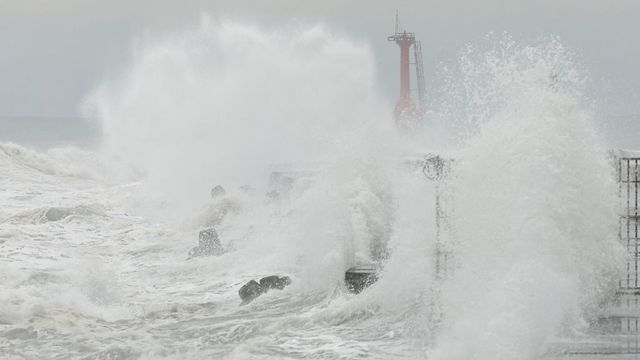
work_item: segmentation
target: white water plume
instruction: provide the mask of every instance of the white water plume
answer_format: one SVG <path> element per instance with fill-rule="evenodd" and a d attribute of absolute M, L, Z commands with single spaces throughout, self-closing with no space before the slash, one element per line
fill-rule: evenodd
<path fill-rule="evenodd" d="M 256 189 L 254 198 L 247 203 L 252 209 L 237 216 L 235 227 L 251 229 L 251 236 L 240 235 L 236 256 L 244 258 L 256 269 L 259 262 L 281 268 L 301 263 L 299 271 L 308 284 L 334 285 L 342 280 L 346 268 L 365 256 L 372 245 L 385 240 L 390 230 L 393 208 L 388 185 L 398 153 L 390 110 L 383 106 L 375 91 L 373 57 L 369 48 L 335 36 L 321 27 L 289 26 L 270 31 L 231 22 L 219 22 L 205 17 L 198 28 L 158 41 L 140 44 L 132 65 L 119 79 L 98 89 L 88 101 L 102 120 L 106 154 L 144 173 L 144 187 L 147 194 L 167 201 L 185 218 L 207 201 L 209 191 L 216 183 L 232 189 L 248 184 Z M 314 172 L 314 187 L 293 190 L 294 197 L 280 205 L 271 206 L 261 197 L 272 166 L 284 164 L 285 170 Z"/>
<path fill-rule="evenodd" d="M 267 167 L 276 163 L 324 161 L 339 152 L 353 151 L 368 137 L 376 138 L 390 120 L 388 109 L 381 107 L 374 91 L 373 58 L 369 48 L 335 36 L 320 27 L 290 26 L 271 31 L 227 21 L 219 22 L 205 17 L 198 28 L 157 41 L 143 41 L 137 46 L 132 65 L 119 79 L 98 89 L 87 102 L 102 120 L 106 151 L 141 170 L 146 174 L 153 192 L 192 203 L 203 197 L 214 184 L 258 186 L 254 180 L 268 177 Z"/>
<path fill-rule="evenodd" d="M 396 140 L 389 114 L 374 91 L 373 60 L 369 48 L 335 36 L 321 28 L 287 27 L 271 32 L 240 24 L 205 19 L 197 29 L 141 44 L 131 66 L 119 79 L 98 89 L 89 100 L 102 120 L 106 152 L 145 174 L 142 191 L 168 201 L 187 217 L 207 201 L 209 189 L 218 183 L 232 189 L 248 183 L 258 190 L 241 195 L 231 189 L 226 200 L 238 209 L 218 228 L 222 239 L 234 238 L 228 252 L 207 264 L 207 276 L 220 276 L 224 296 L 236 298 L 238 280 L 274 271 L 285 271 L 294 278 L 293 292 L 333 294 L 344 278 L 344 270 L 357 261 L 366 261 L 367 248 L 380 239 L 390 240 L 391 256 L 379 282 L 347 306 L 319 310 L 312 301 L 305 310 L 306 323 L 332 324 L 323 315 L 345 320 L 358 313 L 354 306 L 372 302 L 379 329 L 390 319 L 403 319 L 392 327 L 412 336 L 426 337 L 430 329 L 439 328 L 435 344 L 418 340 L 437 359 L 498 359 L 533 358 L 545 351 L 548 341 L 561 332 L 574 330 L 594 311 L 599 301 L 615 284 L 620 252 L 615 240 L 615 188 L 605 151 L 591 125 L 590 113 L 581 102 L 583 79 L 565 49 L 554 39 L 535 46 L 520 46 L 509 40 L 498 41 L 490 51 L 469 50 L 462 59 L 461 95 L 447 99 L 458 108 L 445 114 L 461 114 L 456 124 L 463 124 L 471 135 L 456 157 L 451 187 L 454 191 L 457 242 L 453 244 L 455 267 L 441 290 L 442 324 L 418 325 L 415 319 L 428 319 L 434 251 L 433 188 L 421 175 L 409 174 L 400 165 L 407 146 Z M 312 168 L 313 182 L 294 185 L 290 195 L 279 202 L 260 196 L 271 165 L 285 162 Z"/>
<path fill-rule="evenodd" d="M 462 69 L 468 117 L 473 123 L 470 137 L 459 154 L 453 184 L 455 191 L 457 243 L 454 248 L 455 267 L 452 278 L 444 284 L 442 303 L 445 314 L 437 344 L 431 353 L 433 359 L 532 359 L 544 354 L 551 339 L 563 332 L 574 331 L 596 313 L 598 302 L 615 291 L 619 267 L 623 262 L 621 247 L 616 238 L 616 190 L 611 163 L 593 127 L 591 113 L 582 103 L 581 89 L 584 84 L 569 52 L 554 38 L 532 46 L 517 45 L 508 37 L 488 41 L 492 47 L 487 50 L 471 49 L 463 56 Z"/>

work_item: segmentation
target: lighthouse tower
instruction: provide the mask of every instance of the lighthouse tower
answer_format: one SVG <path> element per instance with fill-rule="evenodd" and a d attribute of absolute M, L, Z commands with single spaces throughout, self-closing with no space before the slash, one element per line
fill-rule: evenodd
<path fill-rule="evenodd" d="M 422 115 L 424 110 L 424 78 L 422 64 L 422 58 L 420 42 L 416 40 L 415 33 L 408 32 L 400 27 L 398 15 L 396 13 L 396 29 L 395 34 L 388 37 L 388 41 L 394 42 L 400 47 L 400 89 L 399 98 L 395 106 L 394 115 L 397 125 L 401 127 L 406 127 L 422 119 Z M 414 53 L 417 77 L 418 105 L 413 100 L 411 94 L 411 65 L 410 58 L 412 45 L 414 49 Z"/>

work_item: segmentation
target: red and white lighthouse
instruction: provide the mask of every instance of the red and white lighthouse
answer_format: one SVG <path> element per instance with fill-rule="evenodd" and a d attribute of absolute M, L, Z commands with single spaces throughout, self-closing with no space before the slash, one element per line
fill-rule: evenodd
<path fill-rule="evenodd" d="M 396 14 L 396 30 L 395 34 L 388 37 L 388 41 L 395 42 L 400 48 L 400 89 L 399 98 L 395 106 L 394 115 L 398 126 L 405 127 L 421 119 L 422 119 L 424 90 L 424 78 L 422 66 L 422 57 L 421 53 L 420 42 L 416 42 L 415 34 L 401 29 Z M 412 98 L 411 93 L 411 73 L 410 50 L 413 45 L 414 50 L 418 90 L 418 103 L 420 108 L 417 107 Z"/>

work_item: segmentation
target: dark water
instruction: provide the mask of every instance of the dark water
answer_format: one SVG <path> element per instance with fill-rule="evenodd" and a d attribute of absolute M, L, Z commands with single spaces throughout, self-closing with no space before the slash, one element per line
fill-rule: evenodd
<path fill-rule="evenodd" d="M 0 142 L 10 142 L 39 149 L 44 149 L 56 146 L 65 145 L 72 145 L 82 147 L 91 147 L 99 142 L 100 136 L 100 127 L 98 121 L 92 119 L 73 117 L 12 117 L 0 116 Z"/>

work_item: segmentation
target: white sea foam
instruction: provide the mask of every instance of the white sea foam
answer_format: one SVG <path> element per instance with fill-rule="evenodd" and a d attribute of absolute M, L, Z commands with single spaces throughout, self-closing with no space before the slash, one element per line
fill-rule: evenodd
<path fill-rule="evenodd" d="M 606 152 L 594 131 L 590 112 L 581 105 L 581 79 L 571 60 L 571 54 L 556 40 L 548 40 L 534 46 L 518 45 L 508 38 L 489 41 L 492 47 L 485 50 L 471 50 L 464 56 L 463 71 L 470 113 L 477 125 L 460 153 L 454 182 L 457 238 L 454 254 L 456 267 L 450 280 L 445 283 L 442 301 L 445 313 L 442 331 L 432 357 L 438 359 L 518 359 L 537 358 L 545 352 L 549 341 L 562 332 L 578 329 L 585 317 L 594 316 L 599 301 L 615 292 L 620 266 L 625 262 L 616 235 L 617 215 L 615 211 L 616 193 L 612 166 Z"/>
<path fill-rule="evenodd" d="M 0 349 L 10 356 L 45 353 L 80 358 L 374 358 L 513 359 L 536 358 L 558 333 L 576 331 L 614 284 L 619 255 L 615 240 L 614 186 L 604 151 L 590 123 L 590 112 L 580 103 L 582 81 L 567 51 L 555 40 L 527 47 L 505 40 L 490 42 L 494 48 L 466 52 L 459 77 L 450 80 L 464 92 L 443 97 L 431 114 L 444 124 L 463 125 L 469 135 L 457 152 L 447 188 L 453 191 L 455 213 L 449 214 L 455 234 L 448 234 L 454 262 L 445 281 L 435 282 L 435 187 L 418 168 L 406 165 L 407 156 L 420 148 L 439 149 L 417 134 L 409 140 L 394 131 L 389 110 L 374 91 L 373 60 L 369 47 L 336 36 L 321 27 L 294 26 L 271 30 L 205 18 L 199 27 L 160 40 L 139 42 L 131 66 L 95 91 L 86 102 L 103 122 L 104 148 L 100 154 L 68 148 L 39 153 L 11 144 L 0 144 L 0 201 L 0 279 L 5 287 L 0 296 Z M 347 294 L 342 284 L 345 269 L 359 261 L 371 261 L 370 248 L 387 257 L 379 282 L 358 296 Z M 292 276 L 293 284 L 282 292 L 271 291 L 247 306 L 239 306 L 238 289 L 246 281 L 275 273 Z M 214 224 L 226 251 L 218 257 L 186 259 L 189 249 L 197 244 L 198 230 Z M 280 196 L 266 195 L 270 170 L 301 174 L 295 182 L 279 188 Z M 211 200 L 208 193 L 215 184 L 226 186 L 226 194 Z"/>

